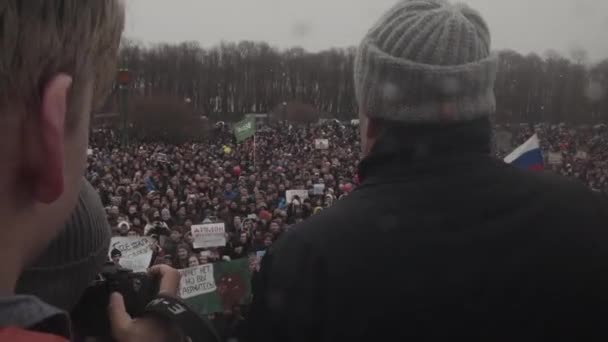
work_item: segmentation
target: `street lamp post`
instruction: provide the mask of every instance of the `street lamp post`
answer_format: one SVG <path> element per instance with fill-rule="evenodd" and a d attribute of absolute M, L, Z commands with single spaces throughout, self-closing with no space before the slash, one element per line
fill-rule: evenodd
<path fill-rule="evenodd" d="M 129 142 L 128 129 L 128 91 L 132 76 L 130 71 L 127 69 L 120 69 L 118 72 L 117 79 L 119 87 L 120 105 L 120 112 L 122 119 L 122 136 L 121 142 L 123 147 L 127 146 Z"/>

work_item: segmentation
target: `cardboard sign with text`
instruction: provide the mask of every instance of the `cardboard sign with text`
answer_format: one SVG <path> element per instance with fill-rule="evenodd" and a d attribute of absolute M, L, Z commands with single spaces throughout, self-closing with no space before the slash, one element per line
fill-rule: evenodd
<path fill-rule="evenodd" d="M 578 151 L 576 154 L 576 158 L 582 160 L 587 160 L 589 157 L 588 153 L 585 151 Z"/>
<path fill-rule="evenodd" d="M 315 142 L 315 149 L 320 150 L 328 150 L 329 148 L 329 140 L 327 139 L 316 139 Z"/>
<path fill-rule="evenodd" d="M 301 202 L 303 200 L 309 198 L 309 191 L 307 190 L 287 190 L 286 193 L 286 203 L 291 204 L 295 196 L 299 196 Z"/>
<path fill-rule="evenodd" d="M 162 153 L 157 153 L 156 156 L 156 161 L 162 163 L 169 163 L 169 158 L 166 154 Z"/>
<path fill-rule="evenodd" d="M 111 251 L 115 249 L 119 250 L 122 255 L 119 262 L 120 266 L 132 270 L 137 273 L 146 272 L 150 265 L 153 255 L 153 251 L 151 247 L 153 242 L 151 237 L 144 236 L 142 237 L 112 237 L 108 256 L 111 257 Z"/>
<path fill-rule="evenodd" d="M 559 152 L 550 152 L 548 155 L 548 164 L 551 165 L 558 165 L 562 164 L 563 158 L 561 153 Z"/>
<path fill-rule="evenodd" d="M 195 225 L 191 227 L 192 235 L 194 239 L 193 248 L 202 248 L 221 247 L 226 245 L 225 223 L 221 222 L 222 223 L 211 223 L 200 225 Z"/>
<path fill-rule="evenodd" d="M 208 264 L 186 269 L 179 271 L 181 278 L 179 290 L 180 297 L 186 301 L 194 311 L 202 315 L 213 313 L 224 312 L 231 309 L 236 305 L 248 305 L 251 301 L 251 273 L 249 269 L 249 259 L 240 259 L 235 261 Z"/>

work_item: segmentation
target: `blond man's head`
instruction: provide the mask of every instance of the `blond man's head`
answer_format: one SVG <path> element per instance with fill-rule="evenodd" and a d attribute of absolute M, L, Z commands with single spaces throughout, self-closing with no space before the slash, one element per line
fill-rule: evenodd
<path fill-rule="evenodd" d="M 0 241 L 13 244 L 28 243 L 35 250 L 41 249 L 55 234 L 74 206 L 85 164 L 88 141 L 88 127 L 91 109 L 104 99 L 115 74 L 118 50 L 124 25 L 124 6 L 120 0 L 2 0 L 0 4 L 0 215 L 9 221 L 0 231 Z M 31 252 L 21 257 L 23 262 L 33 257 Z"/>
<path fill-rule="evenodd" d="M 0 108 L 25 106 L 30 110 L 41 104 L 41 87 L 56 74 L 65 73 L 71 76 L 73 80 L 68 103 L 70 111 L 67 117 L 67 122 L 73 125 L 79 121 L 77 110 L 78 105 L 82 105 L 82 89 L 86 82 L 92 80 L 95 86 L 94 101 L 97 105 L 106 95 L 116 70 L 117 51 L 124 24 L 124 10 L 121 2 L 114 0 L 3 0 L 0 4 Z M 16 113 L 1 113 L 7 115 Z"/>

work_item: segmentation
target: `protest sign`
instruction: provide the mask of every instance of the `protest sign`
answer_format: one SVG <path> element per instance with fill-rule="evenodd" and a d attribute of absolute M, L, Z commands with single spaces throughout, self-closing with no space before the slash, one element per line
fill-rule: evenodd
<path fill-rule="evenodd" d="M 162 163 L 169 163 L 169 158 L 166 154 L 162 153 L 157 153 L 156 156 L 156 161 Z"/>
<path fill-rule="evenodd" d="M 588 158 L 588 153 L 585 151 L 578 151 L 576 155 L 576 158 L 582 160 L 587 160 Z"/>
<path fill-rule="evenodd" d="M 320 150 L 325 150 L 329 149 L 329 140 L 327 139 L 316 139 L 315 142 L 315 149 Z"/>
<path fill-rule="evenodd" d="M 313 190 L 313 194 L 316 195 L 323 195 L 325 190 L 325 184 L 315 184 Z"/>
<path fill-rule="evenodd" d="M 207 264 L 191 268 L 185 269 L 179 271 L 181 277 L 180 284 L 180 290 L 179 294 L 182 299 L 187 299 L 213 292 L 217 290 L 213 272 L 213 264 Z"/>
<path fill-rule="evenodd" d="M 559 152 L 550 152 L 548 156 L 548 161 L 549 165 L 558 165 L 562 164 L 562 162 L 563 158 L 561 153 Z"/>
<path fill-rule="evenodd" d="M 223 312 L 227 310 L 231 310 L 236 305 L 246 305 L 251 303 L 251 274 L 249 270 L 249 259 L 240 259 L 235 261 L 210 264 L 203 265 L 179 271 L 181 276 L 180 287 L 179 291 L 180 295 L 193 310 L 202 315 Z"/>
<path fill-rule="evenodd" d="M 108 256 L 110 256 L 112 250 L 116 249 L 121 252 L 121 257 L 119 262 L 120 266 L 138 273 L 142 272 L 146 272 L 151 263 L 153 252 L 151 247 L 153 242 L 151 237 L 143 236 L 145 237 L 138 237 L 134 236 L 132 237 L 114 237 L 111 239 L 111 243 Z"/>
<path fill-rule="evenodd" d="M 120 196 L 112 196 L 111 199 L 112 204 L 116 206 L 120 206 L 120 205 L 122 201 L 122 197 Z"/>
<path fill-rule="evenodd" d="M 287 190 L 286 193 L 286 203 L 291 204 L 295 196 L 297 196 L 302 200 L 309 198 L 309 194 L 308 190 Z"/>
<path fill-rule="evenodd" d="M 225 246 L 226 244 L 225 225 L 222 221 L 222 223 L 211 223 L 200 225 L 195 225 L 191 227 L 192 235 L 194 239 L 193 248 L 205 248 Z"/>

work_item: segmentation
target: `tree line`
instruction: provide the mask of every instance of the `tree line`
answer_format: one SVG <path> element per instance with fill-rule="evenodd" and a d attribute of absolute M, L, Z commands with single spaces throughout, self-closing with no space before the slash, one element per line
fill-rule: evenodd
<path fill-rule="evenodd" d="M 247 113 L 266 113 L 279 111 L 288 103 L 301 103 L 313 105 L 320 113 L 340 119 L 349 119 L 357 116 L 352 72 L 357 48 L 334 49 L 313 53 L 298 47 L 280 50 L 262 42 L 223 43 L 209 49 L 192 42 L 147 46 L 131 41 L 125 41 L 121 49 L 120 66 L 132 71 L 131 97 L 141 101 L 153 98 L 170 98 L 185 102 L 194 113 L 215 120 L 233 120 Z M 535 54 L 523 55 L 513 51 L 501 51 L 496 87 L 497 103 L 496 120 L 500 122 L 556 122 L 591 123 L 608 120 L 608 59 L 593 65 L 586 63 L 585 51 L 580 51 L 567 58 L 553 52 L 546 53 L 543 57 Z"/>

